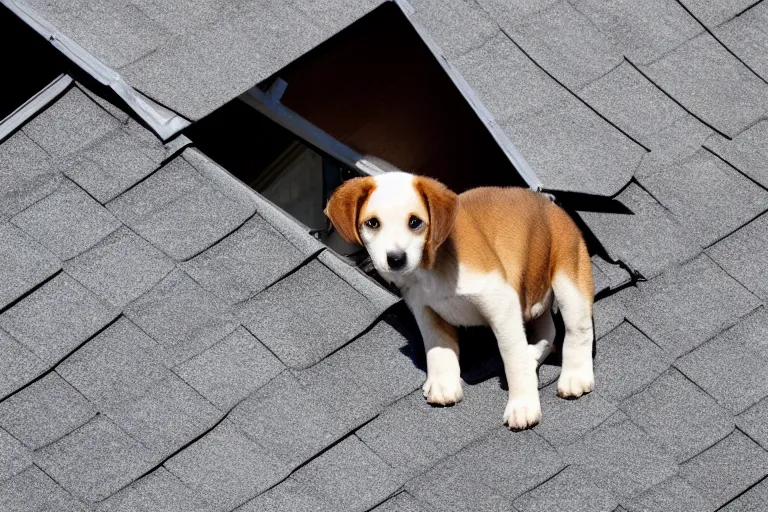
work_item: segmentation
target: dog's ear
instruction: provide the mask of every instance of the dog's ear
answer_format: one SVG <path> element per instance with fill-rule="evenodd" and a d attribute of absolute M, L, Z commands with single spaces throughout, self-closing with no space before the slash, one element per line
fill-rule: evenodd
<path fill-rule="evenodd" d="M 427 268 L 431 268 L 434 263 L 437 249 L 444 243 L 451 233 L 458 209 L 458 196 L 437 180 L 420 176 L 415 179 L 414 186 L 422 197 L 429 215 L 427 239 L 424 248 L 422 259 L 422 264 Z"/>
<path fill-rule="evenodd" d="M 374 177 L 367 176 L 354 178 L 345 182 L 336 189 L 331 196 L 324 212 L 340 235 L 348 242 L 363 245 L 359 235 L 359 216 L 360 210 L 375 186 Z"/>

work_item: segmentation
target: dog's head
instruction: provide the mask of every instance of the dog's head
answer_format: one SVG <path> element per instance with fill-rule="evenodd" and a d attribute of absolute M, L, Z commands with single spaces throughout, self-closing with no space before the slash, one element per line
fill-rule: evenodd
<path fill-rule="evenodd" d="M 448 237 L 452 229 L 458 206 L 458 196 L 439 182 L 433 179 L 401 172 L 391 172 L 373 177 L 360 177 L 347 181 L 332 194 L 325 211 L 338 232 L 347 242 L 365 245 L 375 267 L 382 276 L 389 279 L 409 273 L 420 266 L 430 268 L 434 263 L 437 249 Z"/>

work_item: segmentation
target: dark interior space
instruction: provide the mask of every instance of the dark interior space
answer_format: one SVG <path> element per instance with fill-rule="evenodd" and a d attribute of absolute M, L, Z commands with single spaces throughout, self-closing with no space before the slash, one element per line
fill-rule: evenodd
<path fill-rule="evenodd" d="M 4 6 L 0 5 L 0 46 L 3 50 L 0 59 L 4 77 L 2 89 L 3 93 L 0 97 L 0 120 L 4 119 L 45 87 L 67 68 L 67 61 L 49 42 L 20 20 Z"/>
<path fill-rule="evenodd" d="M 457 192 L 482 185 L 525 185 L 498 145 L 394 2 L 388 2 L 277 73 L 289 85 L 281 101 L 286 106 L 361 154 L 379 157 L 407 171 L 438 178 Z"/>

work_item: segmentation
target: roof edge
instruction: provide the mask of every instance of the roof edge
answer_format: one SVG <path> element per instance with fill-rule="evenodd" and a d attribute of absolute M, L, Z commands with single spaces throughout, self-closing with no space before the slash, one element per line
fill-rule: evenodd
<path fill-rule="evenodd" d="M 64 55 L 91 76 L 104 85 L 110 87 L 164 142 L 191 124 L 188 120 L 151 100 L 127 84 L 119 74 L 107 66 L 80 45 L 62 33 L 46 20 L 23 0 L 0 0 L 0 4 L 5 6 L 25 23 L 45 38 Z"/>
<path fill-rule="evenodd" d="M 72 84 L 73 80 L 69 75 L 61 74 L 45 87 L 6 117 L 0 121 L 0 142 L 21 126 L 28 120 L 52 102 Z"/>

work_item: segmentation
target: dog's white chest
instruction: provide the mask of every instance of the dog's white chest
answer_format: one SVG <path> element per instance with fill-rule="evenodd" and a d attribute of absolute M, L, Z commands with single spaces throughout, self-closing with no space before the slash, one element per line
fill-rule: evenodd
<path fill-rule="evenodd" d="M 486 325 L 487 321 L 484 318 L 470 302 L 460 297 L 453 297 L 435 301 L 428 305 L 446 321 L 451 324 L 457 326 L 471 326 Z"/>
<path fill-rule="evenodd" d="M 455 281 L 448 281 L 430 272 L 419 272 L 407 288 L 404 294 L 407 302 L 412 305 L 421 305 L 430 307 L 447 322 L 456 326 L 468 326 L 487 325 L 487 322 L 467 296 L 460 292 L 460 288 Z"/>

